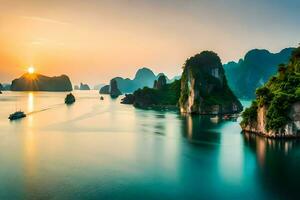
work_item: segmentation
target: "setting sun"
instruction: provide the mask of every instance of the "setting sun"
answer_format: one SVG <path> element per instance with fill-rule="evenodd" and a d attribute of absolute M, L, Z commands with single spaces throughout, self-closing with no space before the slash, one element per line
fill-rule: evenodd
<path fill-rule="evenodd" d="M 34 66 L 33 68 L 32 66 L 28 68 L 28 72 L 29 74 L 33 74 L 35 71 Z"/>

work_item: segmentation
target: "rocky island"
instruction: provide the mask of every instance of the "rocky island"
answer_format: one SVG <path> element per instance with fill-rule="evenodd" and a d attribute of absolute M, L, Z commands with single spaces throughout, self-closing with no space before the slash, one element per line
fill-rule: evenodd
<path fill-rule="evenodd" d="M 149 109 L 178 109 L 178 102 L 180 95 L 180 80 L 177 80 L 172 83 L 163 85 L 160 83 L 155 83 L 161 85 L 160 89 L 156 87 L 155 88 L 151 88 L 145 87 L 143 89 L 139 89 L 132 94 L 128 94 L 123 98 L 121 103 L 126 104 L 132 104 L 136 107 L 138 108 Z"/>
<path fill-rule="evenodd" d="M 183 67 L 183 71 L 181 79 L 181 93 L 179 101 L 180 110 L 184 113 L 205 114 L 232 114 L 241 112 L 243 108 L 240 102 L 228 86 L 227 81 L 221 61 L 218 55 L 211 51 L 204 51 L 188 59 L 185 63 Z"/>
<path fill-rule="evenodd" d="M 184 113 L 203 114 L 232 114 L 241 112 L 243 108 L 240 102 L 232 92 L 228 86 L 220 58 L 213 52 L 205 51 L 188 59 L 184 65 L 184 70 L 182 74 L 181 80 L 177 80 L 167 85 L 165 76 L 160 76 L 154 83 L 154 88 L 145 87 L 136 91 L 131 95 L 127 95 L 123 98 L 121 103 L 128 104 L 132 104 L 136 107 L 143 108 L 157 108 L 161 109 L 168 108 L 173 108 L 180 109 L 180 111 Z"/>
<path fill-rule="evenodd" d="M 99 91 L 100 94 L 110 94 L 110 86 L 108 85 L 106 85 L 102 87 Z"/>
<path fill-rule="evenodd" d="M 88 84 L 80 83 L 79 91 L 80 90 L 90 90 L 90 88 Z"/>
<path fill-rule="evenodd" d="M 70 80 L 68 76 L 64 75 L 59 76 L 55 77 L 50 77 L 35 73 L 33 74 L 26 73 L 19 78 L 12 81 L 11 88 L 12 91 L 54 91 L 60 92 L 67 91 L 72 91 L 72 85 Z"/>
<path fill-rule="evenodd" d="M 65 104 L 69 105 L 73 104 L 76 100 L 74 95 L 71 93 L 67 94 L 67 96 L 65 98 Z"/>
<path fill-rule="evenodd" d="M 123 93 L 119 90 L 117 82 L 115 79 L 112 79 L 110 82 L 110 95 L 112 98 L 116 98 Z"/>
<path fill-rule="evenodd" d="M 278 71 L 276 76 L 271 77 L 269 81 L 263 86 L 256 90 L 256 100 L 252 102 L 251 107 L 246 109 L 242 114 L 243 119 L 241 123 L 241 126 L 244 132 L 249 132 L 259 134 L 268 137 L 277 138 L 296 137 L 300 137 L 300 46 L 297 49 L 293 51 L 290 61 L 286 64 L 279 65 Z"/>

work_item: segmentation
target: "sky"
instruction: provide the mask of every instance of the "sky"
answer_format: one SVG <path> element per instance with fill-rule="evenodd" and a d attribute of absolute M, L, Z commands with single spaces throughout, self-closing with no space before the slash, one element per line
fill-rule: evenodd
<path fill-rule="evenodd" d="M 181 74 L 183 64 L 187 58 L 204 50 L 213 50 L 220 56 L 223 63 L 233 60 L 235 61 L 243 57 L 248 50 L 255 48 L 262 48 L 277 52 L 286 47 L 297 46 L 300 41 L 299 11 L 300 1 L 295 0 L 170 0 L 56 0 L 0 0 L 0 82 L 9 82 L 25 73 L 28 67 L 33 65 L 38 73 L 51 76 L 67 74 L 75 85 L 81 82 L 90 84 L 107 83 L 112 77 L 119 76 L 132 78 L 139 67 L 149 67 L 156 73 L 164 72 L 169 77 Z"/>

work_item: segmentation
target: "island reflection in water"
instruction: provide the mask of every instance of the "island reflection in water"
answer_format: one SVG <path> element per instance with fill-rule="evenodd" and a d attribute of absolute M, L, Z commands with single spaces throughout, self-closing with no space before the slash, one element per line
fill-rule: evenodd
<path fill-rule="evenodd" d="M 77 100 L 73 106 L 66 106 L 63 101 L 66 93 L 23 92 L 6 92 L 0 96 L 0 124 L 1 128 L 0 153 L 0 199 L 43 199 L 47 198 L 70 199 L 89 199 L 107 198 L 111 199 L 140 198 L 146 199 L 163 198 L 181 199 L 216 198 L 237 198 L 241 196 L 252 199 L 284 197 L 297 193 L 297 183 L 300 177 L 299 140 L 272 140 L 253 135 L 242 134 L 238 122 L 226 121 L 206 116 L 183 116 L 176 112 L 165 112 L 136 109 L 128 105 L 119 104 L 120 99 L 112 100 L 106 95 L 104 101 L 100 101 L 97 91 L 89 92 L 75 92 Z M 27 117 L 21 120 L 10 122 L 6 117 L 17 108 L 29 113 Z"/>

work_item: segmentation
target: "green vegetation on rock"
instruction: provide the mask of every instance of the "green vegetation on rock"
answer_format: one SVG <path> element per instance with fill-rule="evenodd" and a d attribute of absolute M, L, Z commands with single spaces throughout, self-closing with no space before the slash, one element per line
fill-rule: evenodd
<path fill-rule="evenodd" d="M 293 104 L 300 101 L 300 46 L 294 50 L 290 59 L 289 63 L 285 65 L 281 64 L 278 69 L 276 76 L 271 77 L 269 81 L 265 85 L 261 87 L 256 90 L 256 101 L 252 103 L 251 107 L 246 109 L 242 114 L 243 120 L 241 123 L 242 126 L 246 126 L 256 122 L 257 111 L 259 107 L 264 107 L 267 109 L 266 114 L 266 127 L 265 127 L 267 131 L 273 130 L 274 131 L 278 131 L 284 127 L 290 120 L 288 113 L 290 109 Z"/>
<path fill-rule="evenodd" d="M 173 107 L 177 106 L 180 94 L 180 80 L 177 80 L 172 83 L 164 85 L 162 88 L 158 89 L 145 87 L 134 92 L 135 101 L 134 102 L 134 106 L 142 108 L 157 107 L 157 108 L 169 106 L 173 106 Z"/>
<path fill-rule="evenodd" d="M 179 102 L 181 108 L 187 112 L 197 113 L 210 114 L 213 107 L 218 106 L 219 110 L 218 113 L 232 113 L 241 111 L 242 107 L 240 103 L 229 87 L 226 79 L 224 70 L 222 66 L 221 60 L 217 54 L 211 51 L 204 51 L 199 54 L 197 54 L 186 61 L 183 67 L 183 72 L 181 82 L 181 94 Z M 192 103 L 187 99 L 192 98 Z"/>

